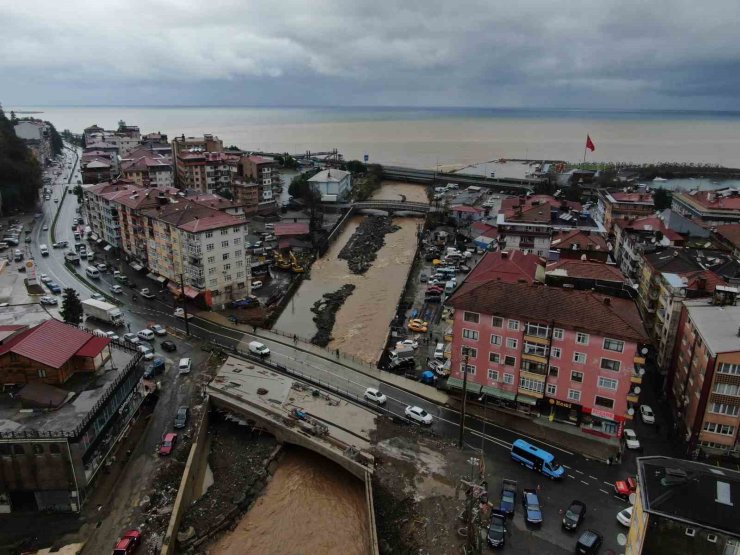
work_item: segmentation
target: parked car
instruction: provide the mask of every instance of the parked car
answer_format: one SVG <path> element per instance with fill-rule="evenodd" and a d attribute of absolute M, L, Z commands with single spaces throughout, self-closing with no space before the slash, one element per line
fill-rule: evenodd
<path fill-rule="evenodd" d="M 101 294 L 97 293 L 93 293 L 90 298 L 96 300 L 100 301 L 104 301 L 105 299 L 105 297 Z"/>
<path fill-rule="evenodd" d="M 168 352 L 173 352 L 177 350 L 176 345 L 173 341 L 169 340 L 166 340 L 161 342 L 161 347 L 163 351 Z"/>
<path fill-rule="evenodd" d="M 39 301 L 41 304 L 46 305 L 57 305 L 58 303 L 57 299 L 55 297 L 49 296 L 42 296 Z"/>
<path fill-rule="evenodd" d="M 425 333 L 428 331 L 428 323 L 420 319 L 411 319 L 408 324 L 408 329 L 414 332 Z"/>
<path fill-rule="evenodd" d="M 58 241 L 60 242 L 53 243 L 52 247 L 56 249 L 67 248 L 69 244 L 69 242 L 65 240 L 66 241 Z"/>
<path fill-rule="evenodd" d="M 532 489 L 523 489 L 522 503 L 524 510 L 526 522 L 530 524 L 536 524 L 538 525 L 542 523 L 542 514 L 539 499 L 536 490 Z"/>
<path fill-rule="evenodd" d="M 39 279 L 41 282 L 45 284 L 52 280 L 51 279 L 47 274 L 43 273 L 41 275 L 40 273 Z"/>
<path fill-rule="evenodd" d="M 135 552 L 141 543 L 141 532 L 138 530 L 129 530 L 121 537 L 115 545 L 113 552 L 113 555 L 130 555 Z"/>
<path fill-rule="evenodd" d="M 408 358 L 400 358 L 389 361 L 386 367 L 386 371 L 398 371 L 402 370 L 415 369 L 416 365 L 415 361 L 412 356 Z"/>
<path fill-rule="evenodd" d="M 231 303 L 232 308 L 246 308 L 254 306 L 259 306 L 259 301 L 255 296 L 250 296 L 245 298 L 236 300 Z"/>
<path fill-rule="evenodd" d="M 44 224 L 42 227 L 42 231 L 48 231 L 49 227 L 48 229 L 48 224 Z"/>
<path fill-rule="evenodd" d="M 166 329 L 162 326 L 158 324 L 153 324 L 149 326 L 149 328 L 155 335 L 159 336 L 163 336 L 167 335 L 167 333 Z"/>
<path fill-rule="evenodd" d="M 174 429 L 182 429 L 186 427 L 188 419 L 189 411 L 188 406 L 180 406 L 177 411 L 174 422 Z"/>
<path fill-rule="evenodd" d="M 418 341 L 413 339 L 404 339 L 406 340 L 398 341 L 396 344 L 396 350 L 400 347 L 406 346 L 410 347 L 415 350 L 418 348 Z"/>
<path fill-rule="evenodd" d="M 425 425 L 431 425 L 433 420 L 432 416 L 427 412 L 423 409 L 417 406 L 407 406 L 405 409 L 405 415 L 410 419 L 418 423 Z"/>
<path fill-rule="evenodd" d="M 387 401 L 387 397 L 381 392 L 375 388 L 367 388 L 364 394 L 364 398 L 369 401 L 373 402 L 379 405 L 384 405 Z"/>
<path fill-rule="evenodd" d="M 140 343 L 140 341 L 136 334 L 132 333 L 125 333 L 123 337 L 126 342 L 136 345 Z"/>
<path fill-rule="evenodd" d="M 615 482 L 614 488 L 616 495 L 625 499 L 628 499 L 630 495 L 636 491 L 636 485 L 637 487 L 636 479 L 629 475 L 626 479 Z"/>
<path fill-rule="evenodd" d="M 514 514 L 516 505 L 517 485 L 516 481 L 508 479 L 503 479 L 502 482 L 500 502 L 499 507 L 505 514 L 510 516 Z"/>
<path fill-rule="evenodd" d="M 107 271 L 107 267 L 106 264 L 102 263 L 98 263 L 97 265 L 96 263 L 96 268 L 101 272 L 105 272 Z"/>
<path fill-rule="evenodd" d="M 51 281 L 49 281 L 46 285 L 51 292 L 55 294 L 60 294 L 62 291 L 61 287 L 55 282 Z"/>
<path fill-rule="evenodd" d="M 630 527 L 633 508 L 632 506 L 629 507 L 617 513 L 617 521 L 624 526 Z"/>
<path fill-rule="evenodd" d="M 165 367 L 165 360 L 160 357 L 155 357 L 152 361 L 146 368 L 143 377 L 146 379 L 153 379 L 157 375 L 164 371 Z"/>
<path fill-rule="evenodd" d="M 428 277 L 426 273 L 422 272 L 419 277 L 421 283 L 425 283 L 428 281 Z"/>
<path fill-rule="evenodd" d="M 579 538 L 576 544 L 575 552 L 578 554 L 587 555 L 598 553 L 600 547 L 603 541 L 602 535 L 597 531 L 589 529 L 584 532 Z"/>
<path fill-rule="evenodd" d="M 140 344 L 135 348 L 144 355 L 144 360 L 153 360 L 154 356 L 154 352 L 152 348 L 150 346 L 142 344 Z"/>
<path fill-rule="evenodd" d="M 189 374 L 191 370 L 191 359 L 189 358 L 181 358 L 178 365 L 178 370 L 179 374 Z"/>
<path fill-rule="evenodd" d="M 114 294 L 122 294 L 123 292 L 123 290 L 121 286 L 116 284 L 112 285 L 111 284 L 110 291 Z"/>
<path fill-rule="evenodd" d="M 186 313 L 184 309 L 185 308 L 179 307 L 175 309 L 174 314 L 175 317 L 184 319 L 187 317 L 188 320 L 192 318 L 194 316 L 191 314 L 186 314 Z"/>
<path fill-rule="evenodd" d="M 110 339 L 114 341 L 116 341 L 120 340 L 120 337 L 113 331 L 108 331 L 107 333 L 106 331 L 106 336 Z"/>
<path fill-rule="evenodd" d="M 164 437 L 159 449 L 159 455 L 166 456 L 171 454 L 174 449 L 176 443 L 177 437 L 177 433 L 167 433 Z"/>
<path fill-rule="evenodd" d="M 137 332 L 137 336 L 140 340 L 147 341 L 153 341 L 155 337 L 155 336 L 154 332 L 149 329 L 144 329 Z"/>
<path fill-rule="evenodd" d="M 145 288 L 144 288 L 139 291 L 139 293 L 143 298 L 148 299 L 152 299 L 156 297 L 156 295 L 149 290 L 151 289 Z"/>
<path fill-rule="evenodd" d="M 506 513 L 495 509 L 491 511 L 491 518 L 487 535 L 487 542 L 490 547 L 494 548 L 499 547 L 503 547 L 505 543 L 506 531 Z"/>
<path fill-rule="evenodd" d="M 625 442 L 628 449 L 640 449 L 641 445 L 634 430 L 627 428 L 625 428 L 623 432 L 623 437 Z"/>
<path fill-rule="evenodd" d="M 562 527 L 567 530 L 571 531 L 577 528 L 585 517 L 586 511 L 586 506 L 582 501 L 574 500 L 567 509 L 562 520 Z"/>
<path fill-rule="evenodd" d="M 643 423 L 648 424 L 655 424 L 655 415 L 652 409 L 649 405 L 641 405 L 639 411 L 640 409 L 640 415 Z"/>
<path fill-rule="evenodd" d="M 259 289 L 263 287 L 263 282 L 260 280 L 256 280 L 251 282 L 251 289 L 254 290 Z"/>

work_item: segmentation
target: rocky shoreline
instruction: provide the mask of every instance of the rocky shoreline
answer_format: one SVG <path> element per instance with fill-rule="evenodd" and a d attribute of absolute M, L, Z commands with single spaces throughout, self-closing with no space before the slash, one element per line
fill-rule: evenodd
<path fill-rule="evenodd" d="M 351 284 L 345 284 L 338 290 L 334 292 L 324 294 L 321 299 L 315 302 L 310 310 L 316 315 L 312 318 L 318 330 L 311 340 L 311 343 L 325 348 L 332 339 L 332 332 L 335 322 L 337 312 L 354 290 L 356 286 Z"/>
<path fill-rule="evenodd" d="M 363 220 L 347 243 L 342 249 L 337 257 L 347 260 L 350 271 L 356 274 L 363 274 L 368 270 L 377 256 L 377 252 L 381 249 L 385 242 L 384 238 L 387 233 L 393 233 L 401 228 L 393 224 L 391 218 L 387 216 L 369 216 Z"/>

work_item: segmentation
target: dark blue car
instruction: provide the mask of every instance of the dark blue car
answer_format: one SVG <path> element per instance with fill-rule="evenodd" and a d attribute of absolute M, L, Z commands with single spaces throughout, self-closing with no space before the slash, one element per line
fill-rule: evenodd
<path fill-rule="evenodd" d="M 60 294 L 62 291 L 60 286 L 55 282 L 52 281 L 47 283 L 47 286 L 50 291 L 55 294 Z"/>

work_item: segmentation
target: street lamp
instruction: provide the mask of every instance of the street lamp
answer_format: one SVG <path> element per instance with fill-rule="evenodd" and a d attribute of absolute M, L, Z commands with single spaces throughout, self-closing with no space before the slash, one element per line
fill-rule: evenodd
<path fill-rule="evenodd" d="M 468 374 L 468 366 L 469 354 L 468 350 L 464 346 L 463 350 L 464 354 L 463 373 L 462 403 L 459 430 L 458 448 L 462 450 L 463 446 L 464 424 L 466 413 L 467 378 Z"/>

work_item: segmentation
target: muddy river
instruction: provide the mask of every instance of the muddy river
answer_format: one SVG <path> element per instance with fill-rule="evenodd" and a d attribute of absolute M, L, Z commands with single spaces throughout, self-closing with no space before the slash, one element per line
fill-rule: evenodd
<path fill-rule="evenodd" d="M 371 363 L 377 362 L 385 344 L 389 325 L 395 313 L 416 248 L 416 234 L 423 219 L 416 217 L 401 217 L 392 219 L 401 229 L 385 236 L 385 245 L 378 251 L 377 258 L 370 269 L 361 276 L 350 272 L 346 260 L 339 259 L 338 255 L 365 216 L 354 216 L 322 259 L 314 263 L 311 272 L 311 279 L 304 281 L 275 324 L 276 329 L 310 339 L 316 331 L 310 307 L 325 293 L 336 291 L 344 284 L 354 284 L 356 289 L 337 313 L 333 336 L 328 348 L 337 349 Z M 427 201 L 424 188 L 416 185 L 389 182 L 373 197 L 388 200 L 397 199 L 404 194 L 409 202 Z"/>
<path fill-rule="evenodd" d="M 305 554 L 316 555 L 320 554 L 365 555 L 369 553 L 368 517 L 366 513 L 364 485 L 336 464 L 312 452 L 291 446 L 287 448 L 274 475 L 262 495 L 234 529 L 209 549 L 210 555 L 229 555 L 258 554 L 262 555 Z"/>

